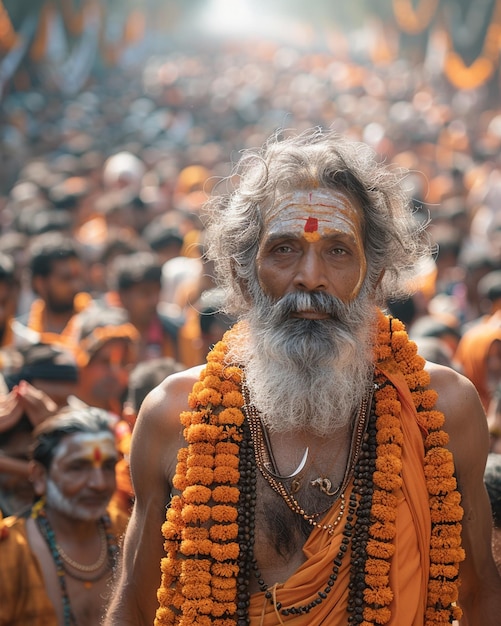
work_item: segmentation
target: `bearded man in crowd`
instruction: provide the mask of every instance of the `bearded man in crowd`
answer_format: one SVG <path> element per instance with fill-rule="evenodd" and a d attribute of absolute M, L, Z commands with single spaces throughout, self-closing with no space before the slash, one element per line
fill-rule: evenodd
<path fill-rule="evenodd" d="M 492 518 L 482 477 L 488 448 L 486 419 L 473 384 L 449 368 L 423 362 L 402 323 L 384 313 L 385 302 L 409 294 L 412 271 L 429 250 L 419 225 L 413 218 L 400 173 L 380 163 L 368 148 L 319 129 L 281 140 L 270 140 L 262 151 L 245 153 L 239 164 L 239 186 L 231 195 L 215 197 L 210 207 L 207 245 L 227 297 L 227 311 L 240 317 L 207 357 L 207 365 L 169 376 L 144 402 L 133 435 L 131 465 L 136 501 L 126 538 L 122 572 L 105 624 L 111 626 L 162 624 L 336 626 L 346 624 L 413 626 L 448 624 L 464 615 L 468 624 L 495 625 L 501 612 L 501 583 L 491 554 Z"/>

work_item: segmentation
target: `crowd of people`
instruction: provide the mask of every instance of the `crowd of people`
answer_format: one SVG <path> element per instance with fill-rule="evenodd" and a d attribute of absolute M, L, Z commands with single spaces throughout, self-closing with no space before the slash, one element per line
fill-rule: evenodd
<path fill-rule="evenodd" d="M 184 400 L 174 399 L 161 386 L 166 377 L 202 364 L 213 345 L 259 300 L 254 286 L 237 306 L 228 308 L 229 281 L 245 281 L 243 260 L 237 268 L 223 265 L 224 248 L 214 254 L 214 233 L 208 239 L 205 206 L 210 197 L 223 198 L 241 178 L 231 167 L 245 149 L 263 144 L 279 127 L 282 140 L 318 125 L 371 146 L 380 161 L 407 172 L 402 189 L 414 209 L 410 222 L 429 237 L 428 255 L 420 257 L 415 278 L 398 293 L 387 289 L 381 306 L 401 321 L 423 357 L 465 375 L 475 387 L 488 421 L 491 468 L 501 451 L 501 222 L 498 207 L 500 180 L 501 111 L 489 88 L 457 93 L 433 70 L 433 64 L 407 60 L 357 61 L 324 49 L 309 50 L 271 41 L 217 42 L 202 39 L 134 67 L 118 68 L 103 80 L 96 79 L 72 99 L 43 89 L 11 94 L 2 110 L 0 228 L 0 515 L 0 581 L 13 566 L 21 577 L 0 585 L 0 624 L 95 625 L 110 599 L 109 580 L 120 539 L 136 498 L 129 471 L 130 442 L 143 401 L 153 389 L 158 389 L 143 414 L 175 413 L 186 411 Z M 130 567 L 123 577 L 109 624 L 144 623 L 119 612 L 127 608 L 153 618 L 156 590 L 152 581 L 157 570 L 160 585 L 161 526 L 169 498 L 180 440 L 173 425 L 166 435 L 175 439 L 169 460 L 157 450 L 167 431 L 142 432 L 137 438 L 136 467 L 152 466 L 134 479 L 149 495 L 140 496 L 126 553 Z M 258 550 L 261 567 L 275 583 L 301 565 L 292 547 L 305 544 L 305 529 L 294 524 L 275 555 L 278 561 L 294 555 L 280 571 Z M 241 362 L 255 363 L 248 382 L 253 403 L 279 411 L 270 389 L 265 400 L 254 390 L 288 377 L 267 366 L 264 351 L 262 363 L 236 353 Z M 264 610 L 271 625 L 282 589 L 250 584 L 253 619 Z M 328 464 L 318 427 L 302 443 Z M 317 503 L 304 502 L 299 509 L 312 507 L 311 520 L 331 500 L 326 482 Z M 312 180 L 278 191 L 299 192 L 326 186 Z M 356 299 L 365 276 L 361 268 L 359 277 L 341 300 Z M 147 543 L 148 566 L 139 566 L 133 550 Z M 285 457 L 280 453 L 270 475 L 284 475 Z M 457 479 L 464 480 L 467 503 L 473 489 L 460 464 Z M 258 244 L 258 231 L 245 224 L 248 246 Z M 482 449 L 469 451 L 472 468 L 482 464 Z M 286 439 L 275 424 L 265 422 L 274 441 Z M 162 460 L 172 473 L 159 479 L 154 464 Z M 271 498 L 258 504 L 257 518 L 277 502 Z M 472 560 L 468 561 L 467 591 L 475 588 Z M 266 533 L 281 529 L 255 529 L 269 547 L 273 545 Z M 140 589 L 133 573 L 145 586 L 138 600 L 127 585 Z M 191 388 L 193 376 L 179 381 L 183 394 Z M 227 275 L 224 289 L 215 276 L 222 266 Z M 274 216 L 265 218 L 265 233 L 274 227 Z M 299 454 L 297 443 L 288 441 L 287 451 Z M 275 594 L 266 609 L 260 606 L 269 593 Z M 67 473 L 74 472 L 73 487 L 64 481 Z M 490 571 L 479 548 L 478 563 Z M 269 373 L 268 383 L 259 376 L 260 368 Z M 349 461 L 340 454 L 336 470 Z M 455 443 L 463 464 L 466 453 Z M 245 567 L 254 567 L 251 553 Z M 362 268 L 360 247 L 355 254 Z"/>

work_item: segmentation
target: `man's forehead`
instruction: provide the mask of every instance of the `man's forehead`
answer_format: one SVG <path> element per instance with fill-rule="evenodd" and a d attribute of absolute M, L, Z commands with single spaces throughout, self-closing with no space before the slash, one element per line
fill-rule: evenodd
<path fill-rule="evenodd" d="M 265 226 L 269 235 L 276 234 L 282 230 L 286 231 L 293 228 L 302 232 L 307 239 L 339 232 L 351 235 L 361 231 L 362 225 L 362 213 L 356 203 L 352 201 L 348 194 L 340 190 L 322 189 L 314 190 L 300 190 L 281 196 L 265 217 Z"/>
<path fill-rule="evenodd" d="M 101 454 L 105 454 L 112 457 L 116 452 L 114 436 L 111 431 L 101 431 L 96 433 L 80 432 L 70 433 L 63 438 L 58 446 L 54 457 L 58 459 L 62 458 L 68 455 L 88 456 L 93 457 L 96 447 L 101 450 Z"/>

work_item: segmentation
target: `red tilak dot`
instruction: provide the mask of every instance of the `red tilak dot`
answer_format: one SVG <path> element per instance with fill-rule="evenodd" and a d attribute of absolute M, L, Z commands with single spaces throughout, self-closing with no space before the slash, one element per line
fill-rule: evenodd
<path fill-rule="evenodd" d="M 102 454 L 100 448 L 96 447 L 95 446 L 93 453 L 94 461 L 96 462 L 100 462 L 102 459 Z"/>
<path fill-rule="evenodd" d="M 309 233 L 316 232 L 318 229 L 318 219 L 313 217 L 309 217 L 306 222 L 305 226 L 304 227 L 304 232 Z"/>

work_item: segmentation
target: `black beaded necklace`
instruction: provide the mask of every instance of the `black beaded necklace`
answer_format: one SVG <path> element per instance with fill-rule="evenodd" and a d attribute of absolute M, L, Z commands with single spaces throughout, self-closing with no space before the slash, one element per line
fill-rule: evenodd
<path fill-rule="evenodd" d="M 58 580 L 61 592 L 63 612 L 63 622 L 64 626 L 77 626 L 77 621 L 72 610 L 66 582 L 66 570 L 63 559 L 58 548 L 55 534 L 48 520 L 44 507 L 35 505 L 32 510 L 32 516 L 35 520 L 39 529 L 49 548 L 52 557 L 56 566 Z M 109 516 L 106 515 L 101 518 L 100 523 L 103 527 L 106 535 L 108 558 L 108 564 L 113 569 L 116 565 L 118 553 L 118 547 L 111 531 L 111 522 Z M 95 582 L 103 576 L 104 572 L 97 577 L 90 579 L 85 579 L 86 582 Z M 79 581 L 84 579 L 77 578 Z"/>
<path fill-rule="evenodd" d="M 336 582 L 340 570 L 351 543 L 350 578 L 347 610 L 348 614 L 348 624 L 359 624 L 363 622 L 363 610 L 364 604 L 366 548 L 369 538 L 370 516 L 374 487 L 372 478 L 376 465 L 376 418 L 372 401 L 366 431 L 363 437 L 358 458 L 354 468 L 352 491 L 349 498 L 340 547 L 334 559 L 331 571 L 324 587 L 317 592 L 317 597 L 307 604 L 287 607 L 276 601 L 274 595 L 264 580 L 259 570 L 253 551 L 256 497 L 257 467 L 255 459 L 254 445 L 247 419 L 243 425 L 239 467 L 241 478 L 240 487 L 241 495 L 238 513 L 240 554 L 238 563 L 239 571 L 237 582 L 238 589 L 237 604 L 237 626 L 247 626 L 250 622 L 248 616 L 250 601 L 249 587 L 251 576 L 256 578 L 260 589 L 272 605 L 284 616 L 308 613 L 327 599 Z"/>

